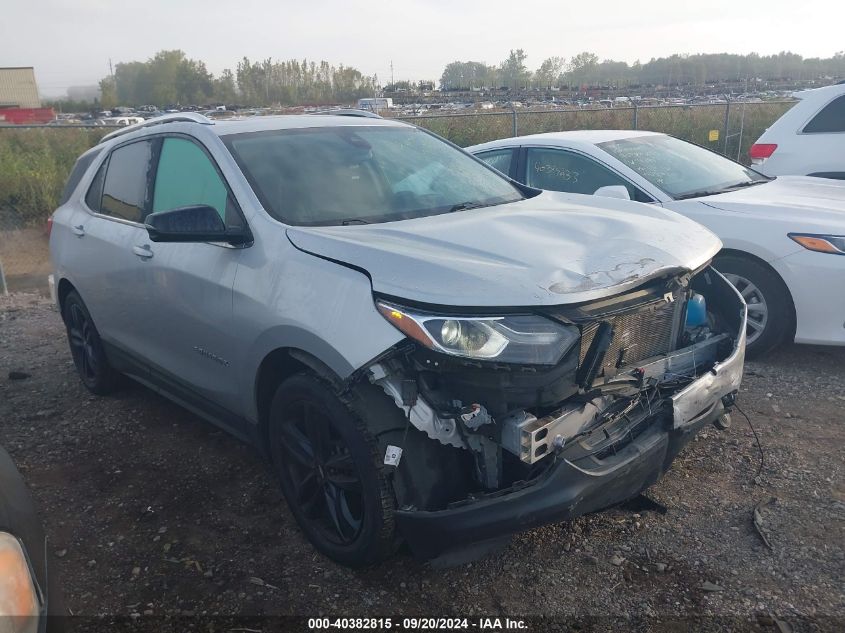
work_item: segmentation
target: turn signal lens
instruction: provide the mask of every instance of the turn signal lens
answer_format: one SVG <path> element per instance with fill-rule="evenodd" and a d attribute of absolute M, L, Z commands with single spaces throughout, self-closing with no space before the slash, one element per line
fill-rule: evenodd
<path fill-rule="evenodd" d="M 845 236 L 802 234 L 797 234 L 791 233 L 787 236 L 808 250 L 825 253 L 845 255 Z"/>
<path fill-rule="evenodd" d="M 29 565 L 19 540 L 10 534 L 0 531 L 0 623 L 5 620 L 11 627 L 7 629 L 0 625 L 0 630 L 16 633 L 35 633 L 38 629 L 40 606 L 39 596 L 31 574 Z"/>

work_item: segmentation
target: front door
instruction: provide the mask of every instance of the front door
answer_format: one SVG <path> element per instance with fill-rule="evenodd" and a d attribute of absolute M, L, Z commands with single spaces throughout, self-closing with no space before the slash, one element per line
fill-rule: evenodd
<path fill-rule="evenodd" d="M 235 364 L 237 333 L 233 325 L 233 285 L 242 248 L 220 243 L 153 243 L 147 237 L 138 246 L 152 253 L 143 268 L 143 290 L 146 296 L 144 315 L 147 344 L 144 350 L 154 378 L 163 378 L 175 387 L 185 387 L 184 400 L 191 405 L 191 396 L 199 396 L 201 404 L 215 404 L 235 413 L 242 399 L 236 388 L 240 382 Z M 150 211 L 155 212 L 202 204 L 214 207 L 229 227 L 243 227 L 245 222 L 236 202 L 220 171 L 208 152 L 196 140 L 183 136 L 162 137 L 152 188 Z M 211 411 L 220 417 L 223 412 Z"/>

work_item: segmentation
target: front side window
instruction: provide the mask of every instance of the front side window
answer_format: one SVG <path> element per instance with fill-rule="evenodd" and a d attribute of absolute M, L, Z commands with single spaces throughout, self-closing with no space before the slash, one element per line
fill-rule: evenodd
<path fill-rule="evenodd" d="M 227 186 L 211 160 L 199 145 L 185 138 L 170 137 L 163 140 L 157 167 L 152 206 L 152 212 L 166 211 L 188 206 L 205 205 L 210 206 L 216 210 L 227 226 L 242 226 L 243 223 Z"/>
<path fill-rule="evenodd" d="M 509 175 L 512 163 L 513 149 L 498 149 L 480 153 L 476 156 L 503 174 Z"/>
<path fill-rule="evenodd" d="M 526 184 L 533 187 L 554 191 L 591 195 L 603 186 L 624 186 L 628 189 L 631 199 L 642 201 L 652 201 L 635 187 L 618 175 L 589 157 L 563 150 L 543 148 L 528 148 L 526 154 Z"/>
<path fill-rule="evenodd" d="M 267 211 L 278 220 L 295 225 L 322 225 L 394 221 L 516 201 L 523 198 L 521 192 L 504 178 L 454 147 L 421 130 L 408 127 L 351 125 L 237 134 L 222 137 Z"/>
<path fill-rule="evenodd" d="M 675 199 L 683 199 L 716 194 L 735 189 L 767 182 L 768 178 L 740 164 L 699 146 L 666 135 L 647 135 L 598 143 L 599 147 Z"/>
<path fill-rule="evenodd" d="M 94 209 L 104 214 L 134 222 L 143 222 L 147 207 L 148 175 L 151 163 L 151 142 L 144 140 L 120 147 L 111 152 L 106 169 L 99 209 Z"/>
<path fill-rule="evenodd" d="M 845 95 L 841 95 L 829 103 L 817 114 L 813 118 L 803 129 L 803 133 L 828 133 L 845 132 Z"/>

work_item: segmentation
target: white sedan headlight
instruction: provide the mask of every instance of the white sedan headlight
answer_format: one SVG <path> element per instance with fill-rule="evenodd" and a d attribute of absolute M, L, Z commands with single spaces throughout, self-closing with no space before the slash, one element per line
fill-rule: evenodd
<path fill-rule="evenodd" d="M 381 314 L 392 324 L 409 337 L 429 348 L 446 354 L 480 360 L 491 360 L 506 363 L 555 365 L 577 342 L 581 334 L 576 327 L 563 325 L 537 315 L 485 316 L 457 316 L 428 313 L 378 300 L 377 306 Z"/>

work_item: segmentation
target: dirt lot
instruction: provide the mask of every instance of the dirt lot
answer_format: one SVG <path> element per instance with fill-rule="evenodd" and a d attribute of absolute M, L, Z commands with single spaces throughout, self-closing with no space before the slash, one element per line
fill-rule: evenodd
<path fill-rule="evenodd" d="M 294 614 L 303 615 L 550 615 L 582 618 L 610 615 L 630 624 L 664 622 L 696 618 L 701 627 L 769 631 L 845 630 L 845 488 L 843 463 L 845 387 L 845 349 L 789 346 L 762 362 L 749 363 L 740 403 L 757 428 L 765 457 L 763 472 L 755 478 L 760 459 L 753 433 L 739 415 L 728 432 L 707 429 L 683 452 L 666 478 L 651 490 L 651 497 L 668 507 L 667 514 L 616 510 L 519 535 L 506 550 L 473 564 L 445 570 L 432 569 L 405 554 L 369 571 L 349 571 L 315 554 L 296 527 L 265 464 L 249 448 L 140 386 L 130 386 L 114 398 L 89 396 L 75 376 L 58 315 L 46 301 L 32 294 L 0 299 L 0 440 L 17 461 L 39 504 L 66 589 L 66 603 L 72 614 L 133 616 Z M 752 526 L 752 509 L 762 502 L 759 512 L 771 550 Z M 23 380 L 6 379 L 10 370 L 30 374 Z"/>

